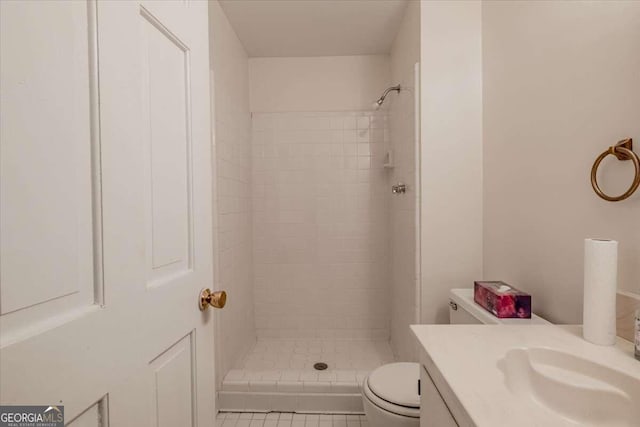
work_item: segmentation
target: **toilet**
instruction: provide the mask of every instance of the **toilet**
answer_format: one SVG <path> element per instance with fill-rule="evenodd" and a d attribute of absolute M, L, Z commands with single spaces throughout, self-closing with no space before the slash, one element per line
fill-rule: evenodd
<path fill-rule="evenodd" d="M 420 423 L 420 399 L 418 387 L 418 382 L 420 375 L 420 368 L 418 363 L 399 362 L 383 365 L 373 371 L 365 378 L 362 388 L 363 403 L 369 426 L 374 427 L 418 427 Z M 452 289 L 449 295 L 449 316 L 451 324 L 509 324 L 514 325 L 549 324 L 549 322 L 532 313 L 532 319 L 499 319 L 474 302 L 472 289 Z"/>

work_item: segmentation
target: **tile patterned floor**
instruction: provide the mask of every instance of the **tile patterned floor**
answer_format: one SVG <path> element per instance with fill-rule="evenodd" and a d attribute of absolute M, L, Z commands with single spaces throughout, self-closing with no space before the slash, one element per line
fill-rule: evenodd
<path fill-rule="evenodd" d="M 360 369 L 370 370 L 394 358 L 388 341 L 372 341 L 326 340 L 304 339 L 295 340 L 275 339 L 259 339 L 253 349 L 243 360 L 242 367 L 251 370 L 280 369 L 307 370 L 312 369 L 314 362 L 322 360 L 335 369 L 348 370 Z"/>
<path fill-rule="evenodd" d="M 248 413 L 220 412 L 216 419 L 216 427 L 368 427 L 365 415 L 343 415 L 321 414 L 304 414 L 282 413 L 275 412 L 267 413 Z"/>
<path fill-rule="evenodd" d="M 283 339 L 261 338 L 256 343 L 253 349 L 231 370 L 225 375 L 219 395 L 219 409 L 227 411 L 274 411 L 308 413 L 331 413 L 354 414 L 362 413 L 361 384 L 370 371 L 394 360 L 393 354 L 388 341 L 372 340 Z M 319 371 L 312 368 L 315 362 L 323 362 L 328 364 L 328 369 Z M 322 426 L 331 426 L 326 419 Z M 277 425 L 269 422 L 266 426 Z M 354 418 L 351 425 L 356 426 Z M 310 418 L 311 423 L 306 425 L 315 425 Z M 298 426 L 303 425 L 298 423 L 291 425 Z"/>
<path fill-rule="evenodd" d="M 274 384 L 283 383 L 291 384 L 293 382 L 301 383 L 348 384 L 358 385 L 372 369 L 395 360 L 388 341 L 359 341 L 302 339 L 296 340 L 274 339 L 259 339 L 254 347 L 236 367 L 228 372 L 224 380 L 223 389 L 242 391 L 246 389 L 251 390 L 251 383 L 260 383 L 262 391 L 266 382 Z M 313 365 L 317 362 L 328 363 L 328 369 L 324 371 L 314 370 Z"/>

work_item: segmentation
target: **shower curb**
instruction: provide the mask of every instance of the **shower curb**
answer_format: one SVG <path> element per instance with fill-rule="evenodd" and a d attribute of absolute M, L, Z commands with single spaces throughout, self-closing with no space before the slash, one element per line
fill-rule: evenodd
<path fill-rule="evenodd" d="M 286 412 L 353 414 L 364 414 L 364 409 L 361 393 L 347 393 L 343 394 L 331 393 L 289 393 L 267 392 L 247 392 L 219 391 L 218 396 L 218 409 L 222 411 L 245 412 L 269 412 L 273 411 Z"/>

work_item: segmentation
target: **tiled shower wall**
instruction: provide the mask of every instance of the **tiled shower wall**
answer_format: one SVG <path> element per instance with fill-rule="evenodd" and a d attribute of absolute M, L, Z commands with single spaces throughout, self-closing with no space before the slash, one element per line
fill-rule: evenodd
<path fill-rule="evenodd" d="M 393 292 L 391 303 L 391 342 L 394 353 L 401 361 L 417 361 L 416 343 L 409 326 L 419 322 L 417 316 L 417 288 L 416 253 L 417 248 L 416 229 L 416 203 L 417 199 L 415 123 L 414 93 L 415 94 L 413 67 L 399 80 L 403 90 L 391 100 L 389 112 L 389 122 L 394 162 L 394 167 L 390 172 L 389 185 L 403 183 L 407 185 L 406 193 L 391 196 L 390 210 L 391 252 L 391 272 Z"/>
<path fill-rule="evenodd" d="M 420 297 L 417 266 L 418 237 L 417 212 L 419 190 L 417 176 L 418 143 L 416 141 L 417 123 L 416 99 L 418 92 L 415 67 L 420 58 L 420 2 L 409 2 L 401 25 L 392 47 L 391 58 L 391 77 L 394 84 L 400 83 L 402 90 L 390 97 L 388 105 L 390 145 L 394 153 L 394 166 L 389 176 L 390 184 L 401 182 L 407 183 L 407 193 L 391 197 L 390 216 L 392 273 L 391 344 L 394 353 L 399 360 L 408 361 L 417 361 L 418 355 L 415 340 L 408 325 L 419 323 L 419 305 Z"/>
<path fill-rule="evenodd" d="M 252 162 L 254 300 L 257 335 L 261 337 L 296 338 L 313 338 L 388 339 L 390 309 L 387 302 L 389 289 L 388 196 L 383 159 L 385 153 L 386 115 L 382 112 L 334 112 L 330 113 L 253 113 Z"/>
<path fill-rule="evenodd" d="M 251 122 L 249 102 L 248 57 L 242 46 L 217 2 L 211 2 L 209 7 L 212 36 L 212 56 L 214 97 L 215 165 L 215 228 L 214 232 L 215 252 L 215 289 L 225 289 L 230 297 L 224 310 L 215 310 L 216 320 L 216 374 L 219 382 L 238 358 L 242 358 L 255 342 L 252 277 L 251 194 Z"/>

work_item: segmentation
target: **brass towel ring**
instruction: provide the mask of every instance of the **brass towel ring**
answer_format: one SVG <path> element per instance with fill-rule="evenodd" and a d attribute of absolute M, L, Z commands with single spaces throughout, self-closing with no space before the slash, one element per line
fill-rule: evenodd
<path fill-rule="evenodd" d="M 598 196 L 605 200 L 614 202 L 624 200 L 632 195 L 640 185 L 640 160 L 637 154 L 632 151 L 633 150 L 632 139 L 630 138 L 618 142 L 616 145 L 609 147 L 609 149 L 598 156 L 593 165 L 591 172 L 591 183 L 594 190 Z M 635 169 L 635 174 L 633 182 L 626 192 L 619 196 L 610 196 L 604 193 L 600 188 L 597 182 L 597 169 L 604 158 L 610 154 L 616 156 L 618 160 L 624 161 L 629 160 L 633 161 Z"/>

